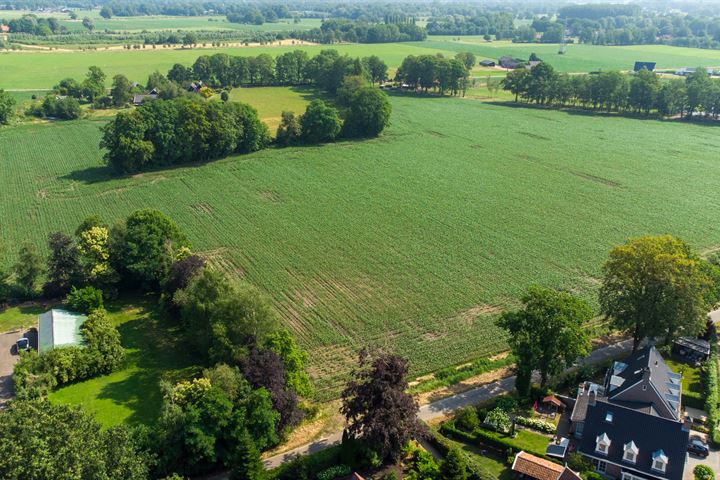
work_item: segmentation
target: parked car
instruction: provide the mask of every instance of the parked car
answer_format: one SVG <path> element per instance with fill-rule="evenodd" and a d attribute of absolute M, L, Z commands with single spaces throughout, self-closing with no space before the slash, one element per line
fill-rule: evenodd
<path fill-rule="evenodd" d="M 709 456 L 709 449 L 708 445 L 704 443 L 700 438 L 694 438 L 689 442 L 688 447 L 688 452 L 698 456 L 705 457 Z"/>
<path fill-rule="evenodd" d="M 30 350 L 30 342 L 28 338 L 24 337 L 19 339 L 18 339 L 16 343 L 17 349 L 18 352 L 22 351 L 26 351 Z"/>

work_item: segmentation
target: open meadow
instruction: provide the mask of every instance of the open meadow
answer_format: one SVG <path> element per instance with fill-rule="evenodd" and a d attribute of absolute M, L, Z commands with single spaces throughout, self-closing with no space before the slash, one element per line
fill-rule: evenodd
<path fill-rule="evenodd" d="M 41 51 L 0 52 L 0 88 L 13 90 L 22 89 L 50 89 L 65 77 L 82 78 L 90 65 L 99 66 L 107 75 L 108 87 L 113 76 L 120 73 L 135 81 L 144 82 L 149 74 L 156 70 L 166 73 L 176 62 L 190 66 L 201 55 L 223 52 L 232 55 L 254 56 L 265 52 L 274 56 L 299 48 L 313 55 L 324 49 L 333 48 L 352 57 L 377 55 L 387 63 L 392 74 L 407 55 L 440 54 L 452 56 L 461 51 L 471 51 L 481 58 L 497 59 L 505 54 L 527 59 L 533 51 L 559 71 L 574 72 L 585 72 L 603 70 L 631 70 L 635 61 L 656 61 L 659 69 L 692 66 L 720 66 L 720 50 L 698 49 L 653 45 L 618 47 L 584 45 L 568 45 L 565 55 L 558 55 L 558 44 L 514 44 L 510 42 L 496 42 L 488 43 L 477 37 L 431 37 L 425 42 L 374 44 L 298 45 L 235 47 L 192 49 L 179 47 L 135 50 Z M 504 70 L 476 67 L 472 74 L 483 79 L 486 75 L 503 75 Z"/>
<path fill-rule="evenodd" d="M 527 286 L 534 283 L 568 289 L 593 300 L 601 267 L 609 249 L 632 235 L 672 233 L 702 250 L 719 246 L 720 230 L 716 213 L 719 207 L 718 127 L 488 104 L 461 98 L 394 96 L 392 126 L 378 139 L 318 146 L 268 150 L 213 162 L 117 178 L 104 166 L 98 147 L 100 119 L 25 125 L 0 130 L 0 220 L 0 233 L 7 246 L 30 240 L 43 245 L 49 231 L 72 232 L 83 217 L 97 213 L 111 223 L 138 208 L 155 207 L 172 216 L 191 238 L 194 248 L 220 267 L 259 286 L 271 296 L 284 321 L 311 353 L 311 371 L 321 399 L 335 395 L 360 345 L 382 345 L 410 358 L 414 375 L 501 351 L 507 346 L 494 320 L 500 310 L 514 305 Z M 279 116 L 266 95 L 263 117 Z M 248 88 L 240 98 L 252 102 L 261 97 Z M 83 396 L 81 385 L 58 395 Z M 298 110 L 306 99 L 295 91 Z"/>

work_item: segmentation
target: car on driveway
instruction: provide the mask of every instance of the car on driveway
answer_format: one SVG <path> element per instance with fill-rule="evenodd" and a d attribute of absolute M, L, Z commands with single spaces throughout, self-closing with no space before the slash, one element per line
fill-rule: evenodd
<path fill-rule="evenodd" d="M 31 349 L 30 340 L 24 336 L 16 341 L 16 346 L 18 353 L 22 351 L 27 351 Z"/>
<path fill-rule="evenodd" d="M 707 457 L 710 452 L 708 445 L 698 438 L 694 438 L 689 441 L 688 447 L 688 452 L 695 455 L 702 457 Z"/>

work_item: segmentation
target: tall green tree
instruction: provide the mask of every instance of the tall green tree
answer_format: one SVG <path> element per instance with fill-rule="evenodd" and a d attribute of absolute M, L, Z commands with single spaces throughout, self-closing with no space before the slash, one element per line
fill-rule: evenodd
<path fill-rule="evenodd" d="M 34 243 L 24 242 L 19 251 L 17 263 L 13 267 L 13 272 L 15 276 L 15 281 L 25 296 L 33 296 L 36 290 L 38 281 L 44 270 L 43 266 L 44 260 L 37 247 Z"/>
<path fill-rule="evenodd" d="M 386 94 L 377 88 L 367 87 L 357 90 L 352 94 L 346 114 L 345 122 L 343 126 L 343 135 L 350 137 L 374 137 L 379 135 L 385 128 L 389 124 L 392 108 Z"/>
<path fill-rule="evenodd" d="M 336 109 L 328 105 L 321 100 L 313 100 L 308 106 L 304 114 L 301 119 L 302 137 L 305 142 L 312 143 L 316 143 L 333 142 L 340 132 L 342 125 L 340 118 Z"/>
<path fill-rule="evenodd" d="M 91 102 L 97 98 L 105 94 L 105 85 L 106 75 L 98 66 L 90 66 L 86 75 L 86 77 L 82 84 L 82 94 Z"/>
<path fill-rule="evenodd" d="M 467 465 L 465 460 L 460 451 L 456 448 L 452 448 L 448 453 L 441 464 L 440 469 L 441 478 L 444 480 L 467 480 L 468 476 Z"/>
<path fill-rule="evenodd" d="M 16 104 L 15 99 L 2 89 L 0 89 L 0 124 L 8 124 L 14 112 L 15 104 Z"/>
<path fill-rule="evenodd" d="M 61 232 L 55 232 L 50 235 L 48 243 L 50 253 L 47 260 L 47 280 L 43 288 L 46 295 L 51 297 L 64 296 L 69 292 L 72 286 L 80 285 L 82 282 L 83 275 L 79 252 L 72 238 Z"/>
<path fill-rule="evenodd" d="M 529 392 L 531 374 L 535 370 L 539 371 L 541 378 L 541 386 L 545 386 L 550 376 L 560 373 L 579 358 L 590 352 L 590 340 L 584 329 L 584 324 L 592 318 L 592 309 L 587 302 L 570 294 L 533 285 L 522 299 L 523 309 L 503 313 L 497 324 L 508 332 L 510 348 L 517 359 L 518 378 L 516 386 L 520 394 L 525 395 Z"/>
<path fill-rule="evenodd" d="M 132 98 L 132 92 L 131 94 L 132 87 L 131 83 L 126 76 L 119 74 L 113 77 L 112 87 L 110 93 L 114 107 L 120 107 L 124 106 L 130 102 Z"/>
<path fill-rule="evenodd" d="M 128 429 L 122 426 L 104 429 L 89 415 L 76 408 L 63 405 L 55 405 L 45 400 L 27 401 L 15 400 L 0 414 L 0 478 L 36 480 L 146 480 L 148 476 L 148 459 L 142 452 Z"/>
<path fill-rule="evenodd" d="M 125 274 L 127 280 L 132 281 L 136 286 L 148 290 L 157 290 L 167 275 L 171 265 L 175 261 L 175 256 L 181 249 L 189 247 L 189 241 L 183 232 L 179 229 L 174 221 L 158 210 L 150 209 L 143 209 L 132 212 L 125 222 L 114 227 L 110 241 L 110 250 L 111 262 L 118 272 Z"/>
<path fill-rule="evenodd" d="M 232 461 L 231 474 L 230 478 L 233 480 L 263 480 L 267 477 L 260 455 L 260 453 L 248 431 L 244 429 L 235 448 L 234 457 Z"/>
<path fill-rule="evenodd" d="M 704 271 L 697 256 L 688 244 L 669 235 L 633 238 L 611 250 L 609 258 L 603 267 L 603 282 L 599 294 L 601 312 L 611 318 L 615 328 L 629 332 L 633 337 L 633 350 L 637 349 L 642 339 L 647 337 L 664 336 L 669 340 L 678 335 L 696 335 L 705 329 L 705 318 L 709 308 L 708 301 L 712 283 Z"/>

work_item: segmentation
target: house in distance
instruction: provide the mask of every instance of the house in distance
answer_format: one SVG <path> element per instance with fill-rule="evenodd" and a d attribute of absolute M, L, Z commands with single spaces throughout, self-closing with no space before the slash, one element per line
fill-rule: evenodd
<path fill-rule="evenodd" d="M 638 72 L 644 69 L 645 69 L 651 72 L 654 71 L 654 70 L 656 66 L 656 62 L 646 62 L 636 61 L 634 65 L 633 71 Z"/>

